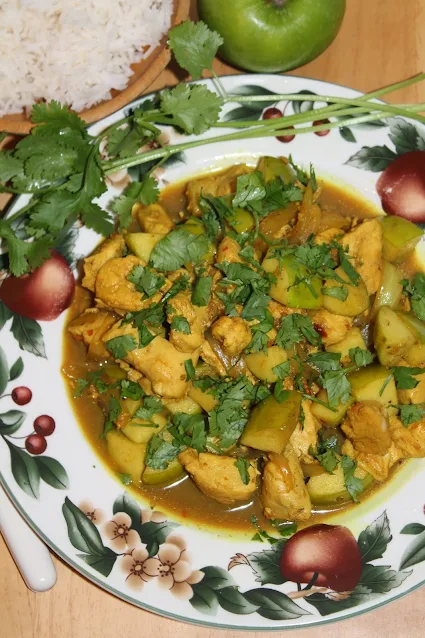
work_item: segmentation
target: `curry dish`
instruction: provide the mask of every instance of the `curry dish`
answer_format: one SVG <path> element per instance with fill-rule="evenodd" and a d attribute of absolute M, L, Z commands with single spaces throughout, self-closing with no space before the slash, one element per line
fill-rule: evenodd
<path fill-rule="evenodd" d="M 64 374 L 73 395 L 73 405 L 86 434 L 124 483 L 156 505 L 194 520 L 237 527 L 248 525 L 250 520 L 305 523 L 314 515 L 352 504 L 385 481 L 402 459 L 425 456 L 425 311 L 421 290 L 425 290 L 425 275 L 419 271 L 412 255 L 423 231 L 407 220 L 392 216 L 379 217 L 361 201 L 301 170 L 285 158 L 262 157 L 255 169 L 241 164 L 165 189 L 156 203 L 134 204 L 130 230 L 109 237 L 84 261 L 82 281 L 71 308 L 65 336 Z"/>

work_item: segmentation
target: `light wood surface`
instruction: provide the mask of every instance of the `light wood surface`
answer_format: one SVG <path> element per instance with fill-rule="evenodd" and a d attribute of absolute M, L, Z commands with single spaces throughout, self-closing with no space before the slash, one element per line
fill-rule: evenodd
<path fill-rule="evenodd" d="M 116 638 L 134 636 L 142 638 L 160 637 L 187 638 L 238 638 L 241 634 L 236 631 L 217 631 L 171 621 L 140 610 L 115 598 L 88 582 L 59 560 L 55 560 L 58 573 L 58 583 L 49 593 L 34 594 L 26 588 L 6 548 L 0 538 L 0 638 Z M 344 84 L 363 91 L 368 91 L 404 78 L 425 70 L 425 0 L 347 0 L 347 13 L 340 33 L 330 48 L 315 61 L 297 70 L 294 74 Z M 316 629 L 281 633 L 288 638 L 303 638 L 314 634 L 322 638 L 402 638 L 425 635 L 425 588 L 388 606 L 345 622 L 333 624 Z M 391 97 L 391 101 L 425 101 L 425 85 L 411 87 Z M 174 69 L 166 69 L 152 87 L 157 89 L 177 82 Z M 230 74 L 235 70 L 217 61 L 214 69 L 221 74 Z M 267 634 L 257 632 L 250 635 L 258 638 Z"/>

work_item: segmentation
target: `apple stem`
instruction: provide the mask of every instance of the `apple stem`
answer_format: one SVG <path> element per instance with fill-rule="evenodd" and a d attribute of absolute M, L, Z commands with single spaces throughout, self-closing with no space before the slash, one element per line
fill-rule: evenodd
<path fill-rule="evenodd" d="M 304 591 L 311 589 L 316 582 L 319 576 L 319 573 L 315 571 L 311 579 L 304 589 Z"/>

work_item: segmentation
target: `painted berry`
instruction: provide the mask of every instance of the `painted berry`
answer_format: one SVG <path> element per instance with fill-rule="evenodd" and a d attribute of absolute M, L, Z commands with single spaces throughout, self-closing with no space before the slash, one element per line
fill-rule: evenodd
<path fill-rule="evenodd" d="M 47 415 L 40 415 L 35 419 L 34 424 L 34 429 L 36 433 L 44 437 L 49 436 L 54 432 L 55 428 L 55 421 L 51 416 Z"/>
<path fill-rule="evenodd" d="M 46 450 L 47 446 L 47 442 L 44 436 L 37 434 L 29 435 L 25 441 L 25 446 L 28 452 L 34 455 L 40 455 Z"/>
<path fill-rule="evenodd" d="M 32 397 L 32 391 L 28 387 L 22 386 L 18 386 L 12 390 L 11 396 L 13 401 L 18 405 L 22 406 L 27 404 L 31 401 Z"/>
<path fill-rule="evenodd" d="M 330 123 L 329 119 L 320 119 L 322 120 L 317 120 L 313 122 L 313 126 L 317 126 Z M 319 131 L 315 131 L 315 135 L 319 136 L 319 137 L 328 135 L 330 131 L 329 129 Z"/>

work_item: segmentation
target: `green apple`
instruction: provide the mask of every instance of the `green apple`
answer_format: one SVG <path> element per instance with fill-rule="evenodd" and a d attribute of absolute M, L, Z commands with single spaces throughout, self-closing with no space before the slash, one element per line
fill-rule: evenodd
<path fill-rule="evenodd" d="M 346 0 L 198 0 L 198 10 L 200 18 L 223 37 L 224 43 L 218 52 L 226 61 L 243 69 L 258 72 L 277 72 L 289 70 L 300 66 L 314 59 L 326 49 L 336 36 L 342 22 L 346 4 Z"/>

